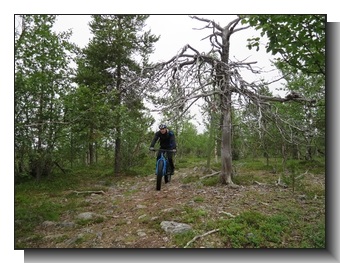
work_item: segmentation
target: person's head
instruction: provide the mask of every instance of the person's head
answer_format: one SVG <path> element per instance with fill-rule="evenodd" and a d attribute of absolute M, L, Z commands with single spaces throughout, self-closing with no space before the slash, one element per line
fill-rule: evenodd
<path fill-rule="evenodd" d="M 160 124 L 162 125 L 159 125 L 160 132 L 163 134 L 165 134 L 167 130 L 167 126 L 164 124 Z"/>

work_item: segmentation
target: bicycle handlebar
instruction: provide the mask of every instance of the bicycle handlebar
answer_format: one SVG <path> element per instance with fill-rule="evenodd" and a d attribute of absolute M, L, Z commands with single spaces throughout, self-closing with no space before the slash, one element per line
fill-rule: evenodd
<path fill-rule="evenodd" d="M 172 149 L 173 150 L 163 149 L 152 149 L 154 150 L 148 149 L 151 151 L 158 151 L 171 152 L 176 152 L 176 150 Z"/>

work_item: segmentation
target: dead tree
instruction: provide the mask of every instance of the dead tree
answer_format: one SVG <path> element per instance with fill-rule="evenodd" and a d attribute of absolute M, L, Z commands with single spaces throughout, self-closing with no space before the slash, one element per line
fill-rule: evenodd
<path fill-rule="evenodd" d="M 242 18 L 238 17 L 224 27 L 211 20 L 192 16 L 192 18 L 206 23 L 206 26 L 200 29 L 209 29 L 213 32 L 204 39 L 209 39 L 212 48 L 207 54 L 201 53 L 190 45 L 184 46 L 177 55 L 173 56 L 170 60 L 154 65 L 151 69 L 145 69 L 143 73 L 148 74 L 149 78 L 146 84 L 153 99 L 158 99 L 158 105 L 168 101 L 167 106 L 160 107 L 163 112 L 174 108 L 181 109 L 183 114 L 199 99 L 217 95 L 219 98 L 219 105 L 217 105 L 221 113 L 221 163 L 222 163 L 220 180 L 222 184 L 233 184 L 232 179 L 232 148 L 231 144 L 232 124 L 231 116 L 232 104 L 232 94 L 237 93 L 245 97 L 253 103 L 260 105 L 266 101 L 276 101 L 283 102 L 291 100 L 305 100 L 300 96 L 293 94 L 284 98 L 278 97 L 273 97 L 261 95 L 257 92 L 260 87 L 260 84 L 248 83 L 243 80 L 239 70 L 245 68 L 250 70 L 255 74 L 261 73 L 252 67 L 257 62 L 245 62 L 243 61 L 231 62 L 229 58 L 230 44 L 230 39 L 231 35 L 239 31 L 247 29 L 250 26 L 237 27 Z M 173 97 L 170 96 L 172 87 L 181 88 L 181 92 L 177 92 L 181 96 Z M 153 94 L 158 94 L 162 94 L 159 98 L 155 98 Z M 176 85 L 173 84 L 175 80 Z"/>

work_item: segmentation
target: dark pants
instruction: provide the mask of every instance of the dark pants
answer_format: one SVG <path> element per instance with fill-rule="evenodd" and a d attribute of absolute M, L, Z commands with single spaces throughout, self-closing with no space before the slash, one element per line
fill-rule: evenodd
<path fill-rule="evenodd" d="M 173 152 L 164 152 L 165 156 L 166 154 L 169 162 L 169 164 L 170 172 L 173 173 L 175 168 L 174 165 L 172 155 L 173 157 Z M 158 151 L 157 160 L 161 157 L 161 153 L 162 152 Z"/>

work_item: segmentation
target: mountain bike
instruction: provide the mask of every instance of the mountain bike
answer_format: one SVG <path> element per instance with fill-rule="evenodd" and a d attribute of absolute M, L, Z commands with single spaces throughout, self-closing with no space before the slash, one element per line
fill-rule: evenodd
<path fill-rule="evenodd" d="M 169 152 L 175 152 L 174 150 L 160 149 L 156 150 L 156 149 L 152 151 L 159 151 L 160 153 L 160 158 L 157 160 L 156 165 L 156 190 L 158 190 L 158 192 L 161 188 L 162 178 L 164 177 L 165 184 L 171 181 L 170 167 L 169 164 L 168 158 L 166 153 Z"/>

